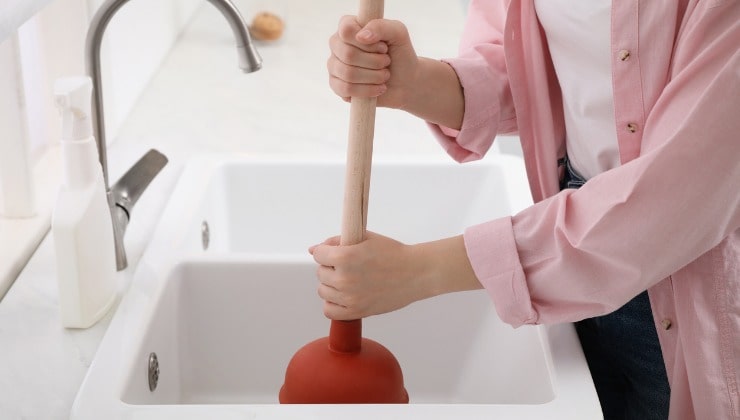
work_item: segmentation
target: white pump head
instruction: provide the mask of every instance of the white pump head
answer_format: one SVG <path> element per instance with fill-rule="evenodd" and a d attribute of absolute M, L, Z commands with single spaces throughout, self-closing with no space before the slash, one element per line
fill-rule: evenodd
<path fill-rule="evenodd" d="M 75 141 L 89 139 L 92 135 L 91 105 L 92 91 L 92 80 L 88 77 L 70 77 L 68 78 L 61 78 L 56 81 L 54 88 L 55 101 L 62 115 L 62 141 Z"/>

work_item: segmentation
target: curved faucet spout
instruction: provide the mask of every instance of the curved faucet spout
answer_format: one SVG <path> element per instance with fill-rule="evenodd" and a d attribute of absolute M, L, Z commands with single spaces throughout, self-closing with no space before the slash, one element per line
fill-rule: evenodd
<path fill-rule="evenodd" d="M 237 50 L 239 66 L 245 73 L 249 73 L 259 70 L 262 64 L 262 60 L 253 43 L 247 26 L 238 10 L 232 2 L 228 0 L 207 0 L 212 4 L 225 16 L 231 27 L 237 42 Z"/>
<path fill-rule="evenodd" d="M 100 53 L 103 36 L 109 22 L 121 7 L 130 0 L 106 0 L 97 11 L 91 22 L 86 38 L 85 57 L 87 73 L 91 77 L 93 86 L 92 108 L 93 132 L 95 137 L 109 203 L 113 216 L 115 245 L 118 270 L 124 269 L 127 265 L 125 251 L 123 247 L 123 237 L 133 204 L 126 207 L 126 203 L 117 203 L 117 197 L 121 195 L 115 191 L 111 191 L 108 172 L 103 99 L 101 64 Z M 239 67 L 245 72 L 252 72 L 260 69 L 262 61 L 252 42 L 247 25 L 235 5 L 229 0 L 207 0 L 223 14 L 232 29 L 236 40 Z M 142 183 L 144 189 L 159 170 L 149 173 L 149 179 Z M 114 187 L 124 189 L 128 187 L 122 178 Z M 125 217 L 117 217 L 121 208 L 126 208 Z M 166 163 L 166 157 L 162 164 Z"/>
<path fill-rule="evenodd" d="M 100 54 L 103 36 L 109 22 L 121 7 L 130 0 L 107 0 L 98 10 L 92 20 L 86 37 L 85 56 L 87 73 L 92 78 L 93 86 L 93 128 L 98 148 L 99 159 L 103 169 L 106 189 L 109 185 L 106 149 L 101 67 Z M 212 4 L 224 15 L 231 27 L 237 42 L 238 63 L 240 68 L 246 72 L 252 72 L 261 69 L 262 60 L 252 42 L 247 25 L 235 5 L 229 0 L 207 0 Z"/>

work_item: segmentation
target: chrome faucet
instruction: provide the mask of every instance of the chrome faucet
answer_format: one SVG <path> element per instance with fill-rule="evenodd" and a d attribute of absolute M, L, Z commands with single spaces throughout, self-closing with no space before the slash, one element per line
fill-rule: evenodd
<path fill-rule="evenodd" d="M 110 188 L 109 183 L 105 134 L 100 53 L 103 35 L 108 24 L 117 11 L 130 0 L 107 0 L 98 10 L 91 22 L 87 35 L 85 50 L 86 70 L 92 80 L 93 88 L 92 106 L 93 128 L 113 222 L 117 269 L 122 270 L 128 267 L 123 238 L 130 219 L 133 208 L 141 195 L 153 179 L 167 163 L 167 157 L 153 149 L 148 152 L 136 163 Z M 245 72 L 252 72 L 260 69 L 262 61 L 251 40 L 247 26 L 235 5 L 229 0 L 207 0 L 222 13 L 227 20 L 237 40 L 237 50 L 239 67 Z"/>

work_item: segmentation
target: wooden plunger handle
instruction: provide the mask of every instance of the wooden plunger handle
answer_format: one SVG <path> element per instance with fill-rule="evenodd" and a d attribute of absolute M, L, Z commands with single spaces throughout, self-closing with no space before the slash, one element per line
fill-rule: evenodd
<path fill-rule="evenodd" d="M 340 245 L 352 245 L 360 243 L 364 240 L 367 221 L 367 216 L 371 168 L 376 104 L 376 98 L 363 98 L 351 97 L 349 132 L 347 152 L 346 173 Z M 360 350 L 362 335 L 362 323 L 360 319 L 351 321 L 332 321 L 329 336 L 329 345 L 334 351 L 353 352 Z M 364 26 L 371 20 L 383 18 L 384 0 L 360 0 L 358 19 L 359 23 Z"/>
<path fill-rule="evenodd" d="M 374 130 L 376 103 L 376 98 L 359 98 L 351 97 L 349 132 L 347 155 L 346 180 L 344 195 L 341 237 L 340 245 L 355 245 L 364 239 L 367 220 L 367 216 Z M 363 26 L 373 19 L 383 18 L 384 0 L 360 0 L 358 19 Z"/>

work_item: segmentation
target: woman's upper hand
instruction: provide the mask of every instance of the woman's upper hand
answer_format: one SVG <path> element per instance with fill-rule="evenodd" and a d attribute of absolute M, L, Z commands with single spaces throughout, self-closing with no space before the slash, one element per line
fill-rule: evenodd
<path fill-rule="evenodd" d="M 337 32 L 329 39 L 331 54 L 327 63 L 330 80 L 330 86 L 335 93 L 346 100 L 352 97 L 376 97 L 378 106 L 403 109 L 408 96 L 411 92 L 417 73 L 419 59 L 415 52 L 405 25 L 401 22 L 382 19 L 372 20 L 363 28 L 354 16 L 345 16 L 340 21 Z"/>

